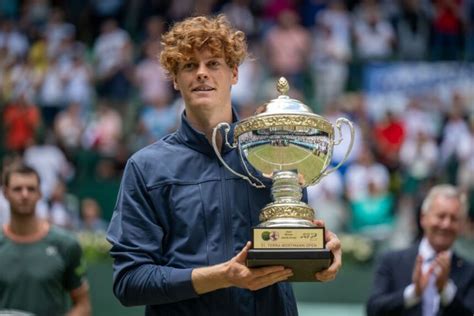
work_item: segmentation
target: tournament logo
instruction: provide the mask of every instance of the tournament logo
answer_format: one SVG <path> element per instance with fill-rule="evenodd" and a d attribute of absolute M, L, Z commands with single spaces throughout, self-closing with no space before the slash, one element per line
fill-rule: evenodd
<path fill-rule="evenodd" d="M 262 240 L 267 241 L 275 241 L 279 239 L 279 232 L 277 231 L 263 231 L 261 235 Z"/>

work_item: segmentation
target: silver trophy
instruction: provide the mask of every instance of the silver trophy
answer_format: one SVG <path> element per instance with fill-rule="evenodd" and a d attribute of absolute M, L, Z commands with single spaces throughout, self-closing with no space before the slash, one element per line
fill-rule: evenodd
<path fill-rule="evenodd" d="M 231 126 L 227 123 L 220 123 L 214 128 L 212 136 L 212 145 L 219 160 L 230 172 L 244 179 L 257 188 L 265 187 L 260 177 L 270 178 L 273 182 L 271 190 L 274 201 L 263 208 L 259 216 L 260 224 L 252 229 L 253 248 L 249 251 L 247 263 L 250 266 L 283 265 L 293 268 L 294 275 L 289 281 L 316 281 L 313 274 L 329 266 L 332 258 L 330 252 L 325 248 L 324 227 L 316 227 L 313 222 L 314 210 L 308 205 L 301 201 L 303 188 L 317 183 L 325 176 L 339 168 L 347 159 L 352 148 L 354 140 L 354 129 L 352 123 L 345 118 L 337 118 L 335 126 L 323 117 L 312 112 L 308 106 L 288 96 L 289 86 L 286 78 L 280 78 L 276 86 L 280 96 L 259 108 L 254 115 L 237 123 L 235 127 L 233 143 L 229 144 L 228 135 Z M 228 166 L 221 156 L 217 144 L 217 134 L 220 130 L 223 134 L 226 146 L 238 149 L 246 175 L 239 173 Z M 333 148 L 342 142 L 342 125 L 347 125 L 350 130 L 351 139 L 344 158 L 335 168 L 329 169 Z M 338 130 L 338 140 L 335 139 L 335 130 Z M 252 174 L 251 170 L 256 170 L 261 174 Z"/>

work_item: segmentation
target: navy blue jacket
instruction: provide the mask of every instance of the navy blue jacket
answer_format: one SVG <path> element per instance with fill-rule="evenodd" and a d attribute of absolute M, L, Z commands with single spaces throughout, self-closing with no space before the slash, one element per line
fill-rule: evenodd
<path fill-rule="evenodd" d="M 182 123 L 178 131 L 139 151 L 130 158 L 126 166 L 107 238 L 112 244 L 111 254 L 114 259 L 114 293 L 125 306 L 146 305 L 146 315 L 297 315 L 296 303 L 290 283 L 281 283 L 256 291 L 251 291 L 233 287 L 199 295 L 193 289 L 191 278 L 192 269 L 221 263 L 227 261 L 236 255 L 250 238 L 251 228 L 257 225 L 260 210 L 271 201 L 270 189 L 256 189 L 243 180 L 233 175 L 222 166 L 204 135 L 191 127 L 183 115 Z M 224 147 L 222 155 L 225 161 L 236 170 L 243 173 L 237 150 Z"/>

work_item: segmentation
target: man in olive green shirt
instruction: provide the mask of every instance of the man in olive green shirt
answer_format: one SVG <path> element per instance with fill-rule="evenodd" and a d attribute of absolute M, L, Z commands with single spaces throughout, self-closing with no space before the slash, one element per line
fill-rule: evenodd
<path fill-rule="evenodd" d="M 12 166 L 4 175 L 3 188 L 4 194 L 10 205 L 10 222 L 1 227 L 0 232 L 0 314 L 4 311 L 15 311 L 29 313 L 40 316 L 71 315 L 89 315 L 91 310 L 87 283 L 84 277 L 85 270 L 82 261 L 82 251 L 77 241 L 71 234 L 36 217 L 35 212 L 36 204 L 41 196 L 39 185 L 39 177 L 36 171 L 27 166 L 21 164 Z M 72 301 L 72 306 L 68 309 L 69 303 L 67 299 L 68 293 Z"/>

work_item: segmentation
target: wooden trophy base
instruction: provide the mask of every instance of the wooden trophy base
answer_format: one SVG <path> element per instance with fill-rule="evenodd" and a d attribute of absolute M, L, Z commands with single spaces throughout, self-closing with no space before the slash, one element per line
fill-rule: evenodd
<path fill-rule="evenodd" d="M 325 246 L 324 234 L 325 230 L 324 227 L 310 227 L 306 228 L 296 227 L 254 227 L 252 233 L 252 242 L 253 248 L 249 250 L 247 258 L 247 267 L 259 267 L 280 265 L 292 269 L 294 275 L 287 280 L 294 282 L 318 282 L 314 274 L 329 267 L 333 258 L 332 254 Z"/>
<path fill-rule="evenodd" d="M 315 273 L 325 269 L 329 267 L 332 261 L 332 253 L 326 249 L 250 249 L 247 258 L 247 267 L 253 267 L 272 266 L 281 265 L 291 269 L 292 269 L 294 275 L 287 280 L 291 282 L 315 282 L 319 281 L 315 277 Z"/>

